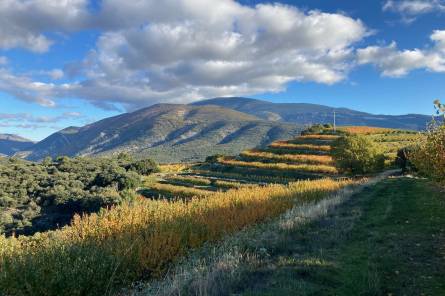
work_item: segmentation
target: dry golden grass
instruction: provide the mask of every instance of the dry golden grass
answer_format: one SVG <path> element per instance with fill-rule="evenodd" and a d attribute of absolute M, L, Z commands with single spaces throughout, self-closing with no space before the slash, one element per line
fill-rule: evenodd
<path fill-rule="evenodd" d="M 333 161 L 332 157 L 327 155 L 318 155 L 296 154 L 276 154 L 269 152 L 258 150 L 252 149 L 254 150 L 248 150 L 244 151 L 239 155 L 247 159 L 257 161 L 271 161 L 289 163 L 296 163 L 315 164 L 319 164 L 332 165 Z"/>
<path fill-rule="evenodd" d="M 300 139 L 302 140 L 306 139 L 315 140 L 335 140 L 339 138 L 339 136 L 335 135 L 326 135 L 318 134 L 315 134 L 311 135 L 303 135 L 296 138 L 296 139 Z"/>
<path fill-rule="evenodd" d="M 169 184 L 156 183 L 151 185 L 149 190 L 154 190 L 158 194 L 162 196 L 168 197 L 187 198 L 189 199 L 193 197 L 204 197 L 215 193 L 212 191 L 203 190 L 191 187 L 173 185 Z"/>
<path fill-rule="evenodd" d="M 170 177 L 166 180 L 180 183 L 186 183 L 197 186 L 210 186 L 212 182 L 208 179 L 199 177 L 189 176 L 182 176 L 178 175 L 176 176 Z"/>
<path fill-rule="evenodd" d="M 221 163 L 227 165 L 242 167 L 250 167 L 255 168 L 276 170 L 289 171 L 298 171 L 314 173 L 323 173 L 334 174 L 338 173 L 337 169 L 333 166 L 323 165 L 297 164 L 275 163 L 251 162 L 242 161 L 228 158 L 220 158 L 219 161 Z"/>
<path fill-rule="evenodd" d="M 8 238 L 0 235 L 0 290 L 6 295 L 103 295 L 111 293 L 114 289 L 139 278 L 143 275 L 148 276 L 160 275 L 175 258 L 184 254 L 188 249 L 200 246 L 205 242 L 218 240 L 227 234 L 235 232 L 245 227 L 279 215 L 299 203 L 318 200 L 353 182 L 349 180 L 341 181 L 334 181 L 329 179 L 291 183 L 287 186 L 279 185 L 243 188 L 213 195 L 202 199 L 194 199 L 189 202 L 169 202 L 165 200 L 151 200 L 143 199 L 94 214 L 75 217 L 71 226 L 56 231 L 52 231 L 30 237 Z"/>
<path fill-rule="evenodd" d="M 397 131 L 396 129 L 384 128 L 377 127 L 361 126 L 344 126 L 337 128 L 339 131 L 343 131 L 347 133 L 356 134 L 380 134 Z"/>
<path fill-rule="evenodd" d="M 181 163 L 177 163 L 179 164 L 163 164 L 159 165 L 161 173 L 179 173 L 186 170 L 190 169 L 193 165 L 194 164 Z"/>
<path fill-rule="evenodd" d="M 251 186 L 251 184 L 243 184 L 239 182 L 219 180 L 213 179 L 215 180 L 212 180 L 200 177 L 188 176 L 176 176 L 168 178 L 168 181 L 171 181 L 176 182 L 180 184 L 189 184 L 193 186 L 211 186 L 216 188 L 227 189 L 238 188 L 244 186 Z"/>
<path fill-rule="evenodd" d="M 210 176 L 220 178 L 237 180 L 245 182 L 257 182 L 261 183 L 280 184 L 285 184 L 296 181 L 293 177 L 276 176 L 264 175 L 249 175 L 232 172 L 209 171 L 199 170 L 194 171 L 201 175 L 206 176 Z"/>
<path fill-rule="evenodd" d="M 326 152 L 331 151 L 331 146 L 329 145 L 324 145 L 304 144 L 294 144 L 290 143 L 287 141 L 278 141 L 269 145 L 269 147 L 273 148 L 286 149 L 305 150 L 310 151 L 321 151 Z"/>
<path fill-rule="evenodd" d="M 238 182 L 221 180 L 217 180 L 214 182 L 214 186 L 218 187 L 216 188 L 229 189 L 234 189 L 242 187 L 251 187 L 256 185 L 250 184 L 245 184 Z"/>

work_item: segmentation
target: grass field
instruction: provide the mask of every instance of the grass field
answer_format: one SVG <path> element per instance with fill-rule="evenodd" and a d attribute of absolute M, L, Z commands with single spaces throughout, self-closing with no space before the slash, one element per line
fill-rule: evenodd
<path fill-rule="evenodd" d="M 300 150 L 309 151 L 319 151 L 328 152 L 332 149 L 330 145 L 324 145 L 304 144 L 297 144 L 289 143 L 289 141 L 278 141 L 269 145 L 269 147 L 273 148 L 286 149 Z"/>
<path fill-rule="evenodd" d="M 277 154 L 269 152 L 262 150 L 246 150 L 239 155 L 244 159 L 248 159 L 253 161 L 268 162 L 273 162 L 295 164 L 320 164 L 329 165 L 333 164 L 333 160 L 331 156 L 326 155 L 322 155 L 288 154 Z"/>
<path fill-rule="evenodd" d="M 205 197 L 214 193 L 211 191 L 205 190 L 184 186 L 168 184 L 159 183 L 155 183 L 150 185 L 149 189 L 144 189 L 139 191 L 143 196 L 155 198 L 163 198 L 163 197 L 171 199 L 184 199 L 188 200 L 194 197 Z"/>
<path fill-rule="evenodd" d="M 287 184 L 296 180 L 294 179 L 296 178 L 280 176 L 262 175 L 256 175 L 252 174 L 248 175 L 231 172 L 225 172 L 205 170 L 201 170 L 197 169 L 195 173 L 200 175 L 210 177 L 219 178 L 223 180 L 236 180 L 239 182 L 244 182 L 249 183 L 251 182 L 265 184 L 263 183 L 278 184 Z"/>
<path fill-rule="evenodd" d="M 445 201 L 443 192 L 427 181 L 402 177 L 387 179 L 351 195 L 345 192 L 334 198 L 322 201 L 318 204 L 295 208 L 277 220 L 260 225 L 231 237 L 224 243 L 203 250 L 188 258 L 167 280 L 152 283 L 135 296 L 153 295 L 155 290 L 158 295 L 218 295 L 212 292 L 221 288 L 229 294 L 244 295 L 438 295 L 445 295 L 445 283 L 442 278 L 445 271 Z"/>
<path fill-rule="evenodd" d="M 61 230 L 48 232 L 32 237 L 6 238 L 0 235 L 0 290 L 8 295 L 102 295 L 143 276 L 160 276 L 174 259 L 182 255 L 189 249 L 198 247 L 207 242 L 220 239 L 225 235 L 241 230 L 245 227 L 277 216 L 299 203 L 319 200 L 347 185 L 352 184 L 350 180 L 336 182 L 328 179 L 322 180 L 297 182 L 287 185 L 272 185 L 261 187 L 235 189 L 224 193 L 216 193 L 206 198 L 192 200 L 186 203 L 144 199 L 90 215 L 76 216 L 71 225 Z"/>
<path fill-rule="evenodd" d="M 181 185 L 190 187 L 199 186 L 204 186 L 218 190 L 219 189 L 228 189 L 237 188 L 245 186 L 250 186 L 253 184 L 245 184 L 235 181 L 219 180 L 212 178 L 207 178 L 194 176 L 180 175 L 176 175 L 172 177 L 170 177 L 165 181 L 174 185 Z"/>
<path fill-rule="evenodd" d="M 327 165 L 296 164 L 276 163 L 269 163 L 257 162 L 249 161 L 251 162 L 237 160 L 235 159 L 225 158 L 218 161 L 221 163 L 227 165 L 241 167 L 246 167 L 263 169 L 283 171 L 297 171 L 315 173 L 319 173 L 334 174 L 339 173 L 335 167 Z"/>
<path fill-rule="evenodd" d="M 257 279 L 254 274 L 250 285 L 244 289 L 241 295 L 291 295 L 297 291 L 297 287 L 305 287 L 307 294 L 351 295 L 445 295 L 445 283 L 442 278 L 445 271 L 445 235 L 443 227 L 445 223 L 445 201 L 441 192 L 426 181 L 401 178 L 387 180 L 357 196 L 358 200 L 347 204 L 344 208 L 294 234 L 282 238 L 268 262 L 264 262 L 263 276 Z M 319 249 L 325 250 L 320 255 Z"/>

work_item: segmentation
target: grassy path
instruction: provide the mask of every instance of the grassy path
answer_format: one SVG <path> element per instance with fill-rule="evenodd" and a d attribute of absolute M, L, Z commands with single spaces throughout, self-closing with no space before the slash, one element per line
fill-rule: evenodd
<path fill-rule="evenodd" d="M 445 193 L 440 191 L 426 181 L 402 177 L 386 179 L 374 186 L 366 188 L 347 202 L 323 218 L 304 227 L 295 229 L 277 238 L 268 250 L 268 254 L 258 265 L 244 273 L 243 285 L 237 289 L 236 294 L 241 295 L 445 295 Z"/>

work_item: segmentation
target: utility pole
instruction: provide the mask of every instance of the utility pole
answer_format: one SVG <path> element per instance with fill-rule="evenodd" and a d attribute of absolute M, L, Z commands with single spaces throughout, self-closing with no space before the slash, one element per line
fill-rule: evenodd
<path fill-rule="evenodd" d="M 336 111 L 335 110 L 333 111 L 334 119 L 333 123 L 334 133 L 336 133 Z"/>

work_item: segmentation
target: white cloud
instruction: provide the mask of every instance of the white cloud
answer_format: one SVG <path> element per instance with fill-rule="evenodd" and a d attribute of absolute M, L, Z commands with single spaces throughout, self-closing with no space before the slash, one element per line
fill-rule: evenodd
<path fill-rule="evenodd" d="M 53 42 L 44 34 L 49 31 L 68 32 L 82 28 L 88 25 L 89 21 L 87 9 L 88 0 L 0 0 L 0 49 L 8 49 L 20 47 L 39 53 L 46 52 Z"/>
<path fill-rule="evenodd" d="M 242 5 L 234 0 L 144 0 L 138 1 L 116 0 L 103 0 L 99 12 L 93 16 L 87 12 L 87 0 L 2 0 L 0 4 L 0 48 L 22 47 L 38 52 L 47 51 L 52 42 L 44 33 L 48 31 L 71 31 L 89 27 L 103 30 L 96 46 L 83 61 L 69 64 L 64 71 L 57 69 L 47 73 L 54 81 L 66 76 L 76 78 L 76 82 L 65 84 L 43 83 L 34 81 L 28 76 L 13 74 L 8 70 L 0 69 L 0 90 L 6 91 L 23 100 L 36 102 L 46 106 L 54 106 L 59 97 L 77 97 L 87 100 L 100 107 L 110 109 L 115 108 L 114 103 L 119 103 L 129 108 L 134 108 L 159 102 L 187 102 L 206 97 L 229 95 L 243 95 L 269 91 L 282 91 L 290 81 L 313 81 L 326 84 L 337 83 L 345 78 L 352 66 L 354 44 L 370 34 L 361 21 L 338 13 L 324 13 L 320 11 L 304 11 L 292 6 L 277 4 L 260 4 L 254 7 Z"/>
<path fill-rule="evenodd" d="M 384 47 L 378 46 L 371 46 L 357 51 L 357 59 L 359 64 L 373 64 L 381 71 L 384 76 L 399 77 L 406 75 L 411 71 L 418 69 L 424 69 L 433 72 L 445 73 L 445 30 L 436 30 L 430 37 L 435 46 L 425 49 L 399 50 L 396 43 L 392 42 L 389 46 Z"/>
<path fill-rule="evenodd" d="M 161 101 L 189 101 L 211 96 L 252 94 L 267 91 L 281 91 L 289 81 L 312 81 L 328 84 L 337 83 L 345 78 L 350 68 L 351 52 L 354 44 L 369 33 L 362 23 L 347 16 L 316 11 L 304 12 L 295 7 L 278 4 L 262 4 L 255 7 L 243 6 L 234 1 L 224 0 L 204 1 L 200 0 L 178 1 L 144 1 L 132 2 L 113 0 L 104 0 L 101 22 L 111 28 L 124 28 L 105 33 L 99 38 L 96 49 L 84 62 L 83 70 L 87 80 L 75 86 L 76 92 L 93 101 L 114 100 L 132 106 L 144 105 Z"/>
<path fill-rule="evenodd" d="M 383 4 L 383 11 L 388 11 L 400 14 L 402 17 L 402 21 L 409 23 L 413 22 L 417 16 L 424 14 L 433 13 L 441 13 L 445 12 L 445 1 L 441 0 L 388 0 Z"/>

